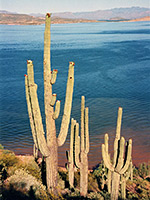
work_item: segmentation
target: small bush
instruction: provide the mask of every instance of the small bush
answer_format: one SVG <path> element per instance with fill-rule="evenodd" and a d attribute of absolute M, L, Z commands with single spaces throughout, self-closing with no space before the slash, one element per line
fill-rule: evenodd
<path fill-rule="evenodd" d="M 98 186 L 97 180 L 93 173 L 89 173 L 88 178 L 88 192 L 96 192 L 100 191 L 99 188 L 99 184 Z"/>
<path fill-rule="evenodd" d="M 3 150 L 4 148 L 1 143 L 0 145 L 0 149 Z"/>
<path fill-rule="evenodd" d="M 148 176 L 150 176 L 150 163 L 146 164 L 147 163 L 141 163 L 138 168 L 138 172 L 139 176 L 142 176 L 140 177 L 144 178 Z"/>
<path fill-rule="evenodd" d="M 5 199 L 6 198 L 7 200 L 7 196 L 14 191 L 20 192 L 21 195 L 26 195 L 24 196 L 28 197 L 32 199 L 35 199 L 48 200 L 48 198 L 45 186 L 39 181 L 34 177 L 28 173 L 24 170 L 20 169 L 21 170 L 16 170 L 15 174 L 10 177 L 5 181 L 4 186 L 5 191 L 3 195 Z M 15 196 L 11 198 L 14 199 L 15 199 Z M 13 195 L 12 193 L 11 195 Z"/>
<path fill-rule="evenodd" d="M 12 151 L 7 150 L 3 150 L 1 154 L 0 155 L 0 160 L 4 163 L 6 167 L 8 167 L 16 165 L 19 161 L 19 160 Z"/>
<path fill-rule="evenodd" d="M 100 193 L 94 192 L 92 192 L 88 194 L 88 198 L 94 200 L 104 200 L 104 198 Z"/>

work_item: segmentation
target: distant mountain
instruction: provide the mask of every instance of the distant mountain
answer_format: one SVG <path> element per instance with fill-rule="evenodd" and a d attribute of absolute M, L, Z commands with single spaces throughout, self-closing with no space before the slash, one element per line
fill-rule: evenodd
<path fill-rule="evenodd" d="M 138 21 L 150 21 L 150 9 L 148 8 L 133 7 L 131 8 L 117 8 L 109 10 L 99 10 L 91 12 L 81 12 L 71 13 L 73 12 L 53 13 L 52 16 L 52 23 L 72 23 L 93 22 L 109 22 Z M 0 24 L 7 24 L 28 25 L 36 25 L 45 23 L 45 15 L 41 14 L 40 13 L 27 15 L 28 14 L 18 14 L 4 10 L 0 10 Z"/>
<path fill-rule="evenodd" d="M 8 12 L 4 12 L 0 13 L 0 24 L 17 25 L 37 25 L 44 24 L 45 22 L 45 17 L 36 17 L 24 14 L 11 14 Z M 52 24 L 56 24 L 73 23 L 77 23 L 94 22 L 99 22 L 96 20 L 80 19 L 66 19 L 58 17 L 52 17 Z"/>
<path fill-rule="evenodd" d="M 117 8 L 105 10 L 99 10 L 88 12 L 68 12 L 52 13 L 53 18 L 54 17 L 57 17 L 71 19 L 80 19 L 97 20 L 109 20 L 114 18 L 127 19 L 131 19 L 142 18 L 148 16 L 150 16 L 150 8 L 136 7 L 131 7 L 127 8 Z M 46 14 L 36 13 L 32 13 L 28 15 L 30 15 L 36 17 L 44 17 L 45 15 Z M 9 12 L 5 10 L 0 10 L 0 13 L 11 14 L 16 14 L 18 13 Z"/>
<path fill-rule="evenodd" d="M 4 10 L 0 10 L 0 13 L 7 14 L 17 14 L 17 12 L 12 12 Z"/>
<path fill-rule="evenodd" d="M 134 7 L 130 7 L 132 8 L 117 8 L 106 10 L 100 10 L 89 12 L 74 12 L 76 13 L 69 12 L 53 13 L 53 16 L 55 16 L 63 18 L 77 19 L 80 18 L 86 19 L 99 20 L 108 20 L 112 18 L 116 18 L 131 19 L 140 18 L 148 16 L 150 16 L 150 8 Z"/>

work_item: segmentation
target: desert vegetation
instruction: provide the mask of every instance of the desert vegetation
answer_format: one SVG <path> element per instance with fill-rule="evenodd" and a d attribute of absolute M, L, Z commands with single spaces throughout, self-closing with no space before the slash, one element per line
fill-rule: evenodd
<path fill-rule="evenodd" d="M 0 191 L 1 199 L 6 200 L 14 200 L 12 199 L 21 200 L 34 200 L 65 199 L 91 199 L 95 200 L 102 199 L 111 199 L 110 195 L 108 191 L 107 179 L 106 175 L 108 171 L 107 168 L 104 168 L 104 162 L 99 163 L 97 167 L 93 168 L 93 170 L 88 171 L 88 188 L 86 197 L 80 196 L 80 171 L 78 168 L 74 173 L 74 187 L 70 187 L 69 182 L 69 172 L 64 168 L 58 168 L 58 180 L 57 191 L 58 189 L 57 197 L 54 193 L 49 193 L 45 184 L 46 183 L 45 174 L 45 162 L 40 159 L 38 163 L 35 161 L 33 156 L 17 156 L 11 151 L 2 148 L 1 145 L 0 156 Z M 137 167 L 133 165 L 133 181 L 129 178 L 126 183 L 126 199 L 139 199 L 148 200 L 150 197 L 150 163 L 142 163 Z M 121 186 L 119 189 L 119 199 L 121 199 Z"/>

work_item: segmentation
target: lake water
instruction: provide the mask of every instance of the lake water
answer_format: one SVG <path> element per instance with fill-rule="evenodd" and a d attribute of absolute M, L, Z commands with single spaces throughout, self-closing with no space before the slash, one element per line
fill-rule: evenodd
<path fill-rule="evenodd" d="M 136 22 L 134 23 L 91 23 L 51 25 L 51 56 L 52 68 L 58 69 L 58 76 L 57 81 L 53 88 L 53 92 L 57 93 L 58 99 L 62 101 L 61 110 L 63 110 L 63 106 L 67 75 L 68 65 L 69 61 L 75 61 L 75 77 L 74 96 L 72 112 L 72 116 L 80 122 L 80 99 L 83 94 L 86 98 L 86 104 L 89 108 L 90 145 L 89 162 L 90 168 L 101 161 L 101 145 L 104 140 L 104 134 L 109 132 L 110 142 L 110 152 L 112 149 L 112 143 L 115 135 L 115 131 L 117 115 L 117 110 L 119 106 L 123 107 L 123 115 L 122 134 L 126 140 L 133 137 L 133 160 L 135 164 L 141 162 L 150 160 L 150 34 L 150 22 Z M 43 53 L 44 25 L 36 26 L 16 26 L 0 25 L 0 60 L 1 64 L 0 69 L 0 143 L 7 148 L 14 151 L 18 154 L 32 154 L 32 148 L 33 142 L 29 122 L 26 103 L 24 80 L 24 74 L 26 74 L 26 60 L 29 59 L 33 60 L 35 72 L 35 81 L 38 85 L 38 94 L 43 120 L 44 122 L 43 85 Z M 67 140 L 63 147 L 59 148 L 59 164 L 63 166 L 66 163 L 65 152 L 69 147 L 69 134 Z M 62 115 L 62 111 L 59 118 L 56 122 L 58 133 Z"/>

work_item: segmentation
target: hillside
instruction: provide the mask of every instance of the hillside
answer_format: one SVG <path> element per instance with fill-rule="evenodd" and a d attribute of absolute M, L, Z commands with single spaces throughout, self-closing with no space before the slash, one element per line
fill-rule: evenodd
<path fill-rule="evenodd" d="M 116 8 L 108 10 L 100 10 L 89 12 L 78 12 L 74 13 L 70 12 L 54 13 L 52 15 L 52 24 L 74 23 L 93 22 L 125 22 L 146 21 L 150 21 L 150 9 L 148 8 L 130 7 L 132 8 Z M 29 15 L 25 14 L 21 14 L 5 11 L 7 10 L 0 10 L 0 24 L 17 25 L 37 25 L 44 24 L 45 22 L 45 15 L 38 13 L 33 13 Z"/>
<path fill-rule="evenodd" d="M 36 17 L 24 14 L 16 14 L 4 13 L 0 13 L 0 24 L 17 25 L 37 25 L 44 24 L 45 22 L 45 17 Z M 65 19 L 58 17 L 52 17 L 52 24 L 58 24 L 71 23 L 75 23 L 92 22 L 97 22 L 97 20 L 78 19 Z"/>
<path fill-rule="evenodd" d="M 150 8 L 132 7 L 130 8 L 117 8 L 105 10 L 100 10 L 88 12 L 69 12 L 53 13 L 53 16 L 55 16 L 63 18 L 77 19 L 80 18 L 94 20 L 110 20 L 112 18 L 117 18 L 132 19 L 141 18 L 146 16 L 150 16 Z"/>

